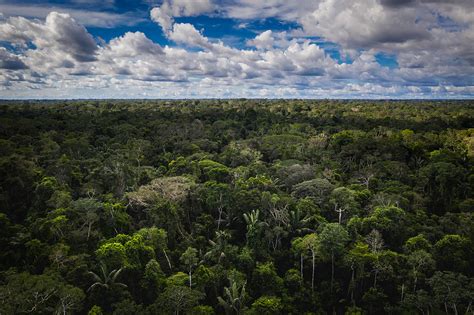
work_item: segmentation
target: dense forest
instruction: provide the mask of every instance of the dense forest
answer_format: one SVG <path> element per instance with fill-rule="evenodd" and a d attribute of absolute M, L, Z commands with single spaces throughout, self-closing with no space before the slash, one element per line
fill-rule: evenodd
<path fill-rule="evenodd" d="M 474 314 L 474 103 L 470 101 L 357 101 L 241 100 L 122 101 L 47 101 L 1 102 L 0 110 L 0 314 L 424 314 Z"/>

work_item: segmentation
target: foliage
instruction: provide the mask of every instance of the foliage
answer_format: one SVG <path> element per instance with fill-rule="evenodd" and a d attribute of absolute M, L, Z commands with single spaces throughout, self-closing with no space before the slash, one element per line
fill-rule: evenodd
<path fill-rule="evenodd" d="M 242 100 L 176 100 L 17 102 L 1 101 L 0 110 L 0 314 L 310 314 L 407 314 L 472 313 L 474 293 L 473 267 L 474 255 L 474 106 L 472 101 L 420 101 Z"/>

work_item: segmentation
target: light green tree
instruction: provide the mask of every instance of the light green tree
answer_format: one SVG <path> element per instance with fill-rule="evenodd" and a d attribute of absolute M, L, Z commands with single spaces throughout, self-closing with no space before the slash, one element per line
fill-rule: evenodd
<path fill-rule="evenodd" d="M 189 287 L 192 288 L 192 270 L 194 266 L 196 266 L 199 261 L 198 256 L 198 250 L 192 247 L 188 247 L 185 252 L 181 255 L 180 260 L 188 269 L 189 283 Z"/>

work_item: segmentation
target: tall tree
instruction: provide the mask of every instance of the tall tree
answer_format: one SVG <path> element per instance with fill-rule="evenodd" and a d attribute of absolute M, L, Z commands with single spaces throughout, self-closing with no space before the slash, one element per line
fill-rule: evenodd
<path fill-rule="evenodd" d="M 333 289 L 334 276 L 335 272 L 335 261 L 336 257 L 342 254 L 349 239 L 348 232 L 342 226 L 337 223 L 327 223 L 322 229 L 319 235 L 320 245 L 321 250 L 326 256 L 330 258 L 331 264 L 331 293 Z"/>

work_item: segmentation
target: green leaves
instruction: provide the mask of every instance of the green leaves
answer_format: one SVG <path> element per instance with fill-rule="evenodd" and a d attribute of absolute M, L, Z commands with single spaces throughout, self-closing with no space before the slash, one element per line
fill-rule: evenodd
<path fill-rule="evenodd" d="M 95 273 L 89 270 L 88 274 L 92 276 L 95 282 L 89 287 L 87 291 L 94 290 L 96 288 L 101 287 L 106 290 L 110 290 L 116 287 L 127 288 L 127 285 L 122 283 L 117 280 L 123 269 L 121 268 L 113 270 L 109 272 L 107 267 L 105 264 L 101 264 L 100 269 L 100 273 Z"/>
<path fill-rule="evenodd" d="M 56 274 L 52 274 L 32 275 L 26 272 L 20 273 L 15 273 L 9 272 L 6 276 L 6 283 L 0 286 L 0 313 L 5 314 L 31 313 L 40 314 L 50 314 L 56 312 L 61 314 L 79 312 L 82 308 L 82 303 L 85 298 L 84 292 L 79 288 L 68 284 Z"/>
<path fill-rule="evenodd" d="M 473 104 L 432 102 L 312 101 L 209 100 L 169 102 L 144 100 L 135 102 L 99 101 L 42 104 L 0 105 L 0 249 L 0 313 L 64 313 L 85 313 L 95 304 L 106 314 L 213 314 L 293 314 L 346 312 L 355 314 L 468 312 L 472 312 L 472 271 L 474 232 L 473 199 L 473 130 L 468 129 Z"/>

